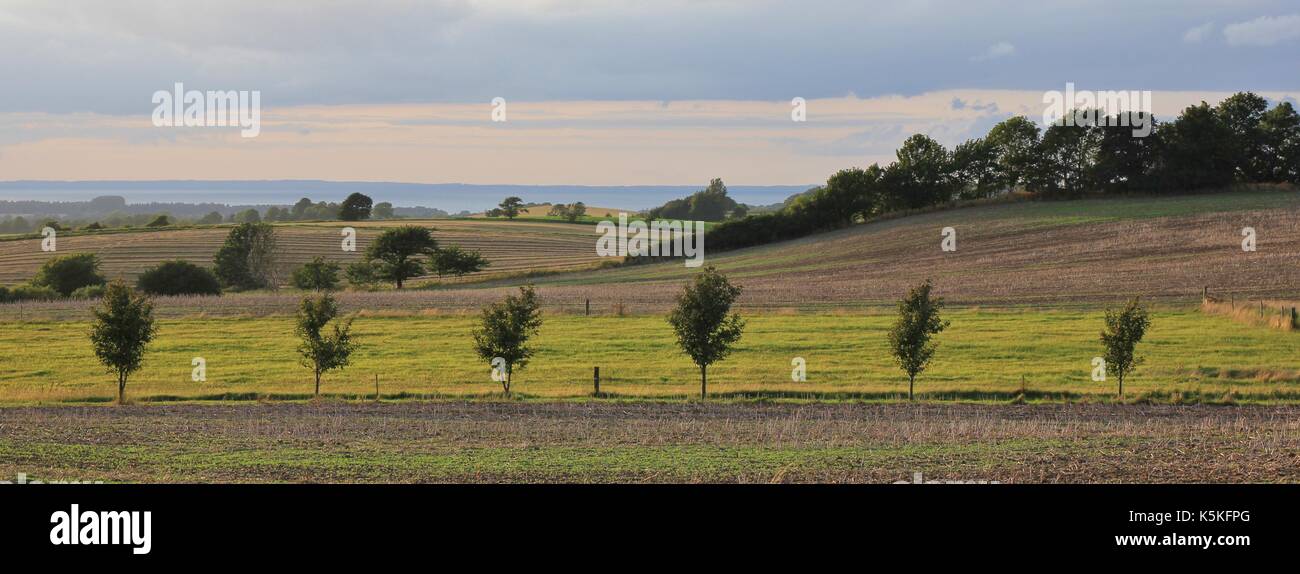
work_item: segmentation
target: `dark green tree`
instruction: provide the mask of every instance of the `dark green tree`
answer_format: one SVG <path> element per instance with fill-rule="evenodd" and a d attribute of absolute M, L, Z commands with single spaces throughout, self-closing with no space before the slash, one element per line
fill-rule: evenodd
<path fill-rule="evenodd" d="M 371 217 L 373 206 L 373 200 L 369 197 L 358 192 L 351 193 L 340 205 L 338 213 L 340 219 L 346 221 L 357 221 L 369 219 Z"/>
<path fill-rule="evenodd" d="M 439 245 L 432 235 L 432 229 L 418 226 L 402 226 L 388 229 L 379 235 L 367 248 L 366 259 L 374 263 L 377 277 L 382 280 L 393 282 L 397 289 L 402 289 L 406 280 L 423 275 L 425 271 L 425 262 L 435 256 Z"/>
<path fill-rule="evenodd" d="M 1260 123 L 1261 141 L 1261 151 L 1264 163 L 1260 167 L 1260 180 L 1268 182 L 1285 182 L 1300 183 L 1300 117 L 1291 102 L 1282 102 L 1264 114 Z"/>
<path fill-rule="evenodd" d="M 499 214 L 511 220 L 518 216 L 523 205 L 522 198 L 511 196 L 503 200 L 499 205 Z"/>
<path fill-rule="evenodd" d="M 1164 124 L 1155 134 L 1160 138 L 1161 162 L 1157 167 L 1160 184 L 1165 190 L 1173 192 L 1186 192 L 1204 189 L 1222 188 L 1232 183 L 1236 175 L 1237 154 L 1232 150 L 1233 132 L 1208 104 L 1204 103 L 1186 108 L 1175 121 Z"/>
<path fill-rule="evenodd" d="M 712 266 L 708 266 L 689 283 L 676 298 L 676 306 L 667 318 L 674 331 L 679 345 L 700 369 L 701 385 L 701 399 L 707 398 L 707 370 L 709 366 L 729 355 L 741 337 L 745 323 L 739 315 L 731 312 L 731 307 L 742 291 L 741 287 L 732 285 L 727 278 Z"/>
<path fill-rule="evenodd" d="M 887 336 L 893 357 L 909 378 L 909 400 L 914 400 L 914 385 L 916 377 L 927 368 L 937 348 L 937 343 L 931 339 L 942 331 L 950 324 L 939 317 L 943 304 L 942 299 L 931 295 L 932 283 L 928 280 L 922 284 L 912 288 L 908 294 L 898 303 L 898 318 Z"/>
<path fill-rule="evenodd" d="M 1239 92 L 1221 101 L 1214 109 L 1215 114 L 1220 118 L 1230 134 L 1230 138 L 1227 144 L 1230 160 L 1234 168 L 1235 180 L 1243 182 L 1266 181 L 1269 161 L 1265 147 L 1264 134 L 1261 125 L 1269 106 L 1267 100 L 1256 94 L 1249 92 Z"/>
<path fill-rule="evenodd" d="M 1038 145 L 1040 137 L 1040 131 L 1037 125 L 1023 116 L 1016 116 L 1001 122 L 993 127 L 985 137 L 985 141 L 994 148 L 1001 186 L 1005 189 L 1012 189 L 1025 185 L 1031 170 L 1038 161 Z"/>
<path fill-rule="evenodd" d="M 999 169 L 998 148 L 988 139 L 972 139 L 957 145 L 951 155 L 951 171 L 958 197 L 962 199 L 974 199 L 990 197 L 1003 189 L 1005 178 Z"/>
<path fill-rule="evenodd" d="M 1038 161 L 1028 174 L 1027 186 L 1044 197 L 1056 199 L 1078 197 L 1095 188 L 1092 176 L 1102 133 L 1090 125 L 1052 125 L 1044 133 L 1039 143 Z"/>
<path fill-rule="evenodd" d="M 954 195 L 954 187 L 951 176 L 950 156 L 946 149 L 936 141 L 924 134 L 917 134 L 908 138 L 896 152 L 897 161 L 886 168 L 883 187 L 886 194 L 886 204 L 893 209 L 916 209 L 950 201 Z"/>
<path fill-rule="evenodd" d="M 1154 187 L 1153 175 L 1158 156 L 1158 128 L 1153 117 L 1148 117 L 1147 121 L 1152 123 L 1152 133 L 1146 137 L 1133 137 L 1133 130 L 1137 117 L 1135 112 L 1125 112 L 1128 118 L 1123 118 L 1123 114 L 1112 117 L 1103 125 L 1093 128 L 1096 133 L 1096 149 L 1090 182 L 1103 192 L 1117 194 L 1148 190 Z"/>

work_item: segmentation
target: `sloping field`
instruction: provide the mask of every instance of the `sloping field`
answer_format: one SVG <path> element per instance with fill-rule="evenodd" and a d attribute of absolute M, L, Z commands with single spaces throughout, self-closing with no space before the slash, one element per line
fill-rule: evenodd
<path fill-rule="evenodd" d="M 1241 300 L 1294 300 L 1300 295 L 1300 192 L 1290 190 L 1147 198 L 1015 203 L 947 210 L 880 221 L 788 242 L 707 256 L 706 263 L 717 266 L 745 288 L 739 307 L 777 311 L 891 306 L 909 287 L 929 277 L 951 305 L 1095 307 L 1136 295 L 1176 304 L 1198 304 L 1204 286 L 1216 296 Z M 593 313 L 662 313 L 695 269 L 672 263 L 578 271 L 524 279 L 516 276 L 436 289 L 341 294 L 340 303 L 354 309 L 402 311 L 473 309 L 503 297 L 524 280 L 535 282 L 549 311 L 584 312 L 588 300 Z M 433 221 L 442 240 L 482 249 L 494 265 L 490 272 L 569 269 L 595 264 L 595 226 L 515 221 Z M 163 316 L 288 313 L 296 306 L 297 292 L 237 294 L 219 299 L 160 298 L 157 308 Z M 291 251 L 285 260 L 297 264 L 316 252 L 347 261 L 336 250 L 338 224 L 309 224 L 283 228 Z M 103 242 L 138 241 L 121 248 L 103 248 L 110 273 L 134 274 L 133 266 L 164 257 L 165 242 L 147 239 L 148 234 L 99 237 Z M 0 305 L 0 318 L 85 318 L 88 303 L 81 300 Z M 29 277 L 42 257 L 33 241 L 21 246 L 0 242 L 0 280 Z M 1253 227 L 1257 235 L 1256 252 L 1242 251 L 1242 227 Z M 956 252 L 941 251 L 942 230 L 947 226 L 956 230 Z M 75 250 L 78 242 L 95 238 L 68 238 L 60 250 Z M 360 224 L 362 243 L 371 235 L 374 223 Z M 214 251 L 219 237 L 213 236 L 201 255 Z M 132 260 L 125 256 L 148 249 L 149 255 Z"/>
<path fill-rule="evenodd" d="M 479 251 L 492 263 L 485 275 L 581 268 L 596 263 L 594 226 L 555 223 L 445 220 L 391 220 L 345 224 L 337 222 L 277 225 L 280 248 L 280 278 L 287 281 L 293 269 L 319 255 L 343 263 L 357 261 L 371 240 L 385 227 L 410 224 L 432 226 L 439 242 Z M 58 239 L 58 254 L 85 252 L 96 253 L 101 257 L 105 274 L 111 278 L 121 277 L 132 280 L 149 267 L 167 259 L 184 259 L 208 266 L 230 229 L 225 226 L 212 228 L 96 235 L 78 235 Z M 39 239 L 0 242 L 0 284 L 18 283 L 30 279 L 44 261 L 56 254 L 41 252 Z M 349 224 L 358 230 L 357 252 L 349 253 L 341 250 L 341 229 Z"/>
<path fill-rule="evenodd" d="M 1254 299 L 1294 297 L 1300 289 L 1300 192 L 1286 191 L 1157 198 L 1022 203 L 949 210 L 888 220 L 774 245 L 723 253 L 706 259 L 745 287 L 742 304 L 755 307 L 851 306 L 858 304 L 890 304 L 912 285 L 933 278 L 938 294 L 957 304 L 1006 305 L 1094 304 L 1134 295 L 1171 300 L 1199 300 L 1203 286 L 1220 295 Z M 615 298 L 650 308 L 666 308 L 678 285 L 694 272 L 678 263 L 623 268 L 539 279 L 543 294 L 568 301 L 593 295 L 603 302 Z M 1242 228 L 1253 227 L 1257 236 L 1256 252 L 1242 251 Z M 941 251 L 942 231 L 947 226 L 956 231 L 956 252 Z"/>

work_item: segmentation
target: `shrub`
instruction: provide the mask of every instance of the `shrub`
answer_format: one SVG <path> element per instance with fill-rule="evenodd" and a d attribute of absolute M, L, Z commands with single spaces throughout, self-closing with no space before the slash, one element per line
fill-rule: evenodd
<path fill-rule="evenodd" d="M 55 257 L 46 261 L 42 266 L 32 281 L 32 285 L 48 287 L 65 296 L 82 287 L 94 285 L 102 285 L 106 283 L 104 277 L 98 273 L 100 263 L 95 255 L 87 253 L 80 253 Z"/>
<path fill-rule="evenodd" d="M 15 302 L 33 300 L 52 300 L 60 297 L 59 293 L 48 287 L 40 287 L 27 284 L 21 284 L 11 287 L 6 287 L 0 286 L 0 302 Z"/>
<path fill-rule="evenodd" d="M 348 265 L 345 271 L 346 277 L 351 284 L 358 287 L 368 287 L 376 285 L 379 281 L 378 272 L 374 264 L 369 261 L 359 261 Z"/>
<path fill-rule="evenodd" d="M 220 281 L 212 271 L 183 260 L 164 261 L 156 266 L 145 271 L 138 279 L 137 285 L 140 290 L 151 295 L 221 295 Z"/>
<path fill-rule="evenodd" d="M 80 288 L 72 292 L 70 296 L 75 299 L 101 299 L 105 291 L 105 285 L 93 285 Z"/>
<path fill-rule="evenodd" d="M 293 272 L 292 284 L 299 289 L 322 291 L 330 291 L 338 288 L 340 266 L 336 263 L 327 261 L 322 257 L 316 257 Z"/>

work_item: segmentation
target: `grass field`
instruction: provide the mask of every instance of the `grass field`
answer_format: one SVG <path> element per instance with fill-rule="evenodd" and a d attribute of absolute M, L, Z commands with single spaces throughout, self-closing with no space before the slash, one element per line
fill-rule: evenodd
<path fill-rule="evenodd" d="M 919 472 L 923 481 L 1048 482 L 1300 482 L 1300 418 L 1295 407 L 1091 405 L 1000 406 L 957 404 L 708 404 L 500 403 L 323 403 L 98 407 L 0 408 L 0 479 L 56 481 L 158 482 L 913 482 Z"/>
<path fill-rule="evenodd" d="M 1092 382 L 1090 360 L 1100 352 L 1101 313 L 1094 310 L 950 309 L 951 328 L 939 337 L 941 348 L 931 368 L 919 379 L 918 390 L 925 398 L 1007 402 L 1020 395 L 1023 376 L 1026 400 L 1106 401 L 1115 393 L 1114 381 Z M 893 316 L 885 313 L 750 314 L 746 334 L 734 355 L 710 370 L 710 393 L 717 398 L 747 399 L 888 400 L 905 398 L 906 380 L 888 356 L 885 334 Z M 1300 402 L 1300 336 L 1175 307 L 1155 309 L 1153 326 L 1138 350 L 1148 358 L 1126 385 L 1127 396 L 1163 402 Z M 298 364 L 290 316 L 165 319 L 144 367 L 128 384 L 128 397 L 138 400 L 308 398 L 312 390 L 310 373 Z M 602 367 L 602 392 L 620 399 L 689 398 L 698 393 L 698 371 L 677 349 L 663 316 L 595 317 L 549 315 L 536 341 L 539 351 L 532 364 L 516 375 L 516 394 L 528 399 L 576 399 L 592 392 L 592 366 Z M 470 335 L 478 317 L 468 313 L 451 315 L 360 316 L 353 327 L 361 347 L 351 368 L 325 377 L 323 393 L 350 398 L 373 397 L 376 373 L 384 397 L 479 397 L 501 392 L 472 351 Z M 0 322 L 0 403 L 97 402 L 114 398 L 115 385 L 93 358 L 81 321 Z M 803 356 L 808 366 L 807 382 L 791 382 L 791 359 Z M 191 382 L 191 359 L 205 358 L 207 382 Z"/>

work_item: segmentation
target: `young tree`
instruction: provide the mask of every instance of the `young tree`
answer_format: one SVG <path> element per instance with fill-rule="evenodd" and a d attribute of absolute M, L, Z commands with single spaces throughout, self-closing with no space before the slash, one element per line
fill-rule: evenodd
<path fill-rule="evenodd" d="M 499 215 L 503 215 L 508 219 L 512 219 L 518 216 L 523 205 L 522 199 L 518 197 L 512 196 L 503 200 L 499 205 Z"/>
<path fill-rule="evenodd" d="M 147 297 L 136 293 L 118 280 L 107 287 L 101 304 L 93 311 L 94 317 L 90 337 L 94 351 L 100 362 L 117 375 L 119 405 L 124 402 L 124 391 L 129 375 L 141 367 L 145 349 L 156 333 L 156 328 L 152 314 L 152 306 Z"/>
<path fill-rule="evenodd" d="M 336 321 L 332 327 L 332 333 L 326 334 L 322 332 L 338 316 L 339 310 L 336 301 L 329 293 L 307 296 L 300 301 L 295 332 L 302 341 L 298 348 L 302 365 L 312 370 L 315 378 L 315 395 L 319 397 L 320 381 L 323 373 L 336 369 L 341 369 L 350 363 L 351 354 L 355 351 L 356 345 L 350 333 L 352 318 Z"/>
<path fill-rule="evenodd" d="M 740 339 L 745 324 L 739 315 L 731 312 L 732 305 L 741 292 L 741 288 L 732 284 L 712 266 L 707 266 L 703 272 L 697 275 L 692 283 L 686 285 L 676 298 L 676 307 L 667 318 L 673 328 L 679 345 L 700 369 L 701 383 L 701 399 L 707 398 L 707 368 L 712 364 L 725 358 L 732 350 L 733 345 Z"/>
<path fill-rule="evenodd" d="M 510 396 L 513 370 L 523 370 L 535 351 L 526 345 L 529 338 L 536 334 L 542 323 L 540 303 L 533 286 L 521 286 L 519 295 L 508 296 L 503 302 L 490 304 L 482 310 L 481 327 L 473 333 L 476 351 L 480 358 L 491 363 L 499 358 L 504 361 L 505 375 L 502 385 L 506 396 Z"/>
<path fill-rule="evenodd" d="M 303 265 L 294 271 L 292 281 L 294 286 L 300 289 L 322 291 L 331 291 L 338 288 L 339 280 L 340 264 L 328 261 L 322 257 L 318 256 L 311 261 Z"/>
<path fill-rule="evenodd" d="M 931 297 L 932 283 L 928 280 L 922 284 L 912 288 L 907 296 L 900 300 L 898 307 L 898 319 L 889 333 L 888 338 L 892 354 L 909 379 L 909 400 L 914 400 L 914 386 L 915 378 L 926 369 L 937 347 L 931 338 L 944 330 L 950 324 L 939 317 L 943 305 L 942 298 Z"/>
<path fill-rule="evenodd" d="M 467 251 L 454 244 L 449 247 L 437 250 L 432 259 L 434 269 L 440 279 L 445 275 L 451 275 L 457 277 L 480 271 L 490 264 L 478 251 Z"/>
<path fill-rule="evenodd" d="M 51 288 L 66 297 L 79 288 L 95 285 L 104 285 L 106 280 L 99 272 L 100 262 L 95 254 L 85 253 L 79 253 L 54 257 L 44 262 L 31 282 L 34 286 Z"/>
<path fill-rule="evenodd" d="M 438 248 L 437 242 L 432 236 L 432 229 L 418 226 L 403 226 L 387 229 L 368 246 L 365 259 L 376 263 L 376 277 L 382 280 L 394 282 L 396 289 L 402 289 L 404 281 L 425 274 L 425 262 L 418 258 L 432 259 L 436 255 Z"/>
<path fill-rule="evenodd" d="M 369 197 L 358 192 L 354 192 L 347 197 L 340 205 L 339 210 L 339 219 L 346 221 L 358 221 L 368 219 L 371 217 L 373 206 L 373 200 Z"/>
<path fill-rule="evenodd" d="M 255 289 L 275 286 L 276 281 L 274 265 L 276 246 L 276 236 L 273 226 L 263 223 L 242 223 L 230 231 L 223 245 L 214 256 L 214 271 L 224 286 L 239 289 Z"/>
<path fill-rule="evenodd" d="M 1105 327 L 1101 333 L 1101 340 L 1105 349 L 1103 358 L 1107 372 L 1116 377 L 1118 384 L 1118 392 L 1122 397 L 1124 380 L 1144 359 L 1135 355 L 1135 346 L 1143 337 L 1150 324 L 1148 313 L 1140 304 L 1138 297 L 1130 300 L 1122 311 L 1117 312 L 1108 308 L 1105 315 Z"/>

